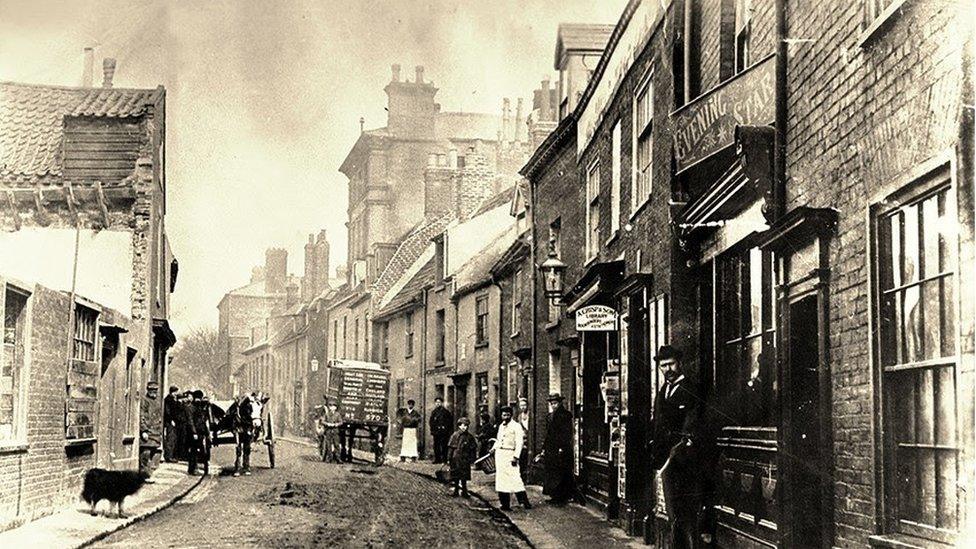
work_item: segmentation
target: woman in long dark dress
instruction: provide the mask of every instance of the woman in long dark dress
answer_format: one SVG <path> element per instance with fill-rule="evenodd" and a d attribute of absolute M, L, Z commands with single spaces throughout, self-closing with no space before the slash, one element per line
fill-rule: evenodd
<path fill-rule="evenodd" d="M 476 439 L 468 430 L 470 422 L 465 416 L 457 421 L 458 428 L 452 435 L 448 443 L 448 461 L 450 468 L 450 476 L 453 486 L 452 496 L 457 496 L 460 490 L 462 497 L 468 498 L 467 482 L 471 477 L 471 467 L 477 457 L 478 443 Z"/>

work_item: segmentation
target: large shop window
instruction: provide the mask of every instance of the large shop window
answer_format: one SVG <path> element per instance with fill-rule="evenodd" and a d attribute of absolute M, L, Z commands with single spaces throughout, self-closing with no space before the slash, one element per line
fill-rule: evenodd
<path fill-rule="evenodd" d="M 770 345 L 773 339 L 774 302 L 772 289 L 773 265 L 770 252 L 764 252 L 756 247 L 742 250 L 727 252 L 718 259 L 717 268 L 718 287 L 716 308 L 717 348 L 715 379 L 715 393 L 729 423 L 740 426 L 775 426 L 774 394 L 775 362 Z"/>
<path fill-rule="evenodd" d="M 21 387 L 21 376 L 24 366 L 24 344 L 25 314 L 28 296 L 8 288 L 5 292 L 3 334 L 0 362 L 0 441 L 12 440 L 25 434 L 19 432 L 17 417 L 18 407 L 22 405 L 19 398 Z"/>
<path fill-rule="evenodd" d="M 958 359 L 955 294 L 957 261 L 954 206 L 948 172 L 943 172 L 929 180 L 912 196 L 874 212 L 877 241 L 876 263 L 878 280 L 874 296 L 878 307 L 877 338 L 883 417 L 883 459 L 889 530 L 952 543 L 959 523 L 961 498 L 957 486 L 960 465 L 959 410 L 957 403 Z"/>

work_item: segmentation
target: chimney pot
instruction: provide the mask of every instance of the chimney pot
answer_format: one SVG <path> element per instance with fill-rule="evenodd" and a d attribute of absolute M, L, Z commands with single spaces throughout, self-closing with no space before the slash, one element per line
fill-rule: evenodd
<path fill-rule="evenodd" d="M 112 58 L 105 58 L 103 61 L 103 88 L 111 88 L 113 84 L 113 79 L 116 68 L 116 59 Z"/>
<path fill-rule="evenodd" d="M 422 65 L 418 65 L 417 67 L 416 65 L 416 84 L 420 84 L 424 83 L 424 68 Z"/>
<path fill-rule="evenodd" d="M 399 82 L 400 78 L 401 66 L 398 64 L 394 64 L 391 66 L 392 74 L 392 82 Z"/>
<path fill-rule="evenodd" d="M 90 47 L 86 47 L 84 50 L 84 62 L 82 82 L 83 87 L 93 87 L 94 48 Z"/>

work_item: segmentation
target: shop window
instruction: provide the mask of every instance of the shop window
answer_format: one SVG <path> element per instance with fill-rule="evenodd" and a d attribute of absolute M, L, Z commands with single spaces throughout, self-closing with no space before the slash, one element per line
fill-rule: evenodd
<path fill-rule="evenodd" d="M 635 150 L 633 156 L 633 172 L 631 190 L 631 214 L 633 214 L 648 200 L 651 190 L 653 138 L 653 73 L 650 73 L 638 87 L 634 100 L 634 136 Z"/>
<path fill-rule="evenodd" d="M 2 348 L 0 353 L 0 442 L 20 438 L 24 435 L 18 421 L 20 401 L 21 379 L 24 368 L 24 334 L 26 319 L 27 294 L 19 292 L 8 287 L 5 292 Z"/>
<path fill-rule="evenodd" d="M 586 225 L 586 257 L 587 261 L 595 259 L 598 254 L 600 246 L 600 231 L 599 227 L 600 219 L 600 205 L 599 201 L 600 185 L 600 168 L 598 163 L 594 163 L 587 172 L 586 183 L 586 202 L 587 206 Z"/>
<path fill-rule="evenodd" d="M 773 332 L 773 297 L 772 293 L 773 269 L 771 254 L 754 247 L 749 249 L 726 252 L 717 261 L 718 292 L 716 298 L 717 328 L 715 391 L 733 422 L 741 426 L 775 426 L 774 407 L 774 360 L 771 347 Z"/>
<path fill-rule="evenodd" d="M 475 345 L 480 347 L 488 345 L 488 295 L 483 295 L 476 298 L 475 339 Z"/>
<path fill-rule="evenodd" d="M 405 357 L 408 358 L 413 356 L 414 350 L 414 313 L 412 311 L 406 313 L 405 318 Z"/>
<path fill-rule="evenodd" d="M 959 398 L 972 398 L 972 393 L 960 390 L 955 291 L 957 280 L 957 224 L 948 171 L 942 171 L 910 191 L 911 196 L 887 202 L 872 212 L 877 241 L 875 262 L 878 276 L 873 298 L 877 306 L 877 354 L 880 368 L 885 496 L 888 531 L 954 544 L 961 517 L 959 490 L 961 449 L 960 426 L 965 424 Z"/>

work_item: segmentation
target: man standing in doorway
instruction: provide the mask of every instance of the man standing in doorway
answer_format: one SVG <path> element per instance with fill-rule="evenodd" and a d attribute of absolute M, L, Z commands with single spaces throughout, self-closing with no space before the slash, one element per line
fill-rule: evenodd
<path fill-rule="evenodd" d="M 694 383 L 683 374 L 681 360 L 681 352 L 670 345 L 663 345 L 654 358 L 665 380 L 655 399 L 651 430 L 653 438 L 650 442 L 653 469 L 658 470 L 662 482 L 673 547 L 677 549 L 691 549 L 697 546 L 698 528 L 698 517 L 702 506 L 703 492 L 702 480 L 704 476 L 699 449 L 703 442 L 695 436 L 701 400 L 700 394 Z"/>
<path fill-rule="evenodd" d="M 447 459 L 447 454 L 448 442 L 451 436 L 454 422 L 453 414 L 447 408 L 443 406 L 443 401 L 439 396 L 435 400 L 435 405 L 430 417 L 429 424 L 433 440 L 434 452 L 433 463 L 445 463 Z"/>
<path fill-rule="evenodd" d="M 181 440 L 181 433 L 182 425 L 177 423 L 182 423 L 182 405 L 178 399 L 179 388 L 175 386 L 170 386 L 168 395 L 164 399 L 164 408 L 163 412 L 164 418 L 164 458 L 166 462 L 174 462 L 178 461 L 181 453 L 179 447 Z"/>
<path fill-rule="evenodd" d="M 418 449 L 418 431 L 422 418 L 419 412 L 414 409 L 415 401 L 411 399 L 407 401 L 407 410 L 401 418 L 402 434 L 400 461 L 405 461 L 409 458 L 412 461 L 417 461 L 419 456 Z"/>

